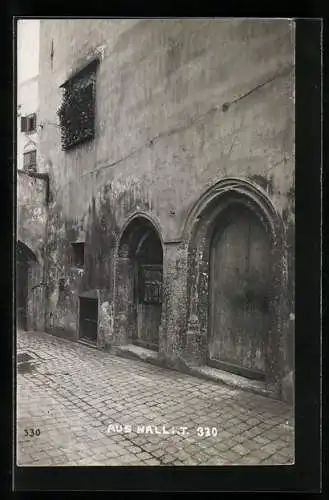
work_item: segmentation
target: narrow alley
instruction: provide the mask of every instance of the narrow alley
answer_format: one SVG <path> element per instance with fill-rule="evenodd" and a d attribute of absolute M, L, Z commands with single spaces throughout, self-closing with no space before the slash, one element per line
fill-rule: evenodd
<path fill-rule="evenodd" d="M 43 333 L 18 331 L 17 339 L 17 464 L 21 466 L 136 465 L 227 465 L 294 464 L 294 448 L 293 415 L 291 407 L 282 402 L 151 365 L 140 361 L 121 358 L 100 350 Z"/>

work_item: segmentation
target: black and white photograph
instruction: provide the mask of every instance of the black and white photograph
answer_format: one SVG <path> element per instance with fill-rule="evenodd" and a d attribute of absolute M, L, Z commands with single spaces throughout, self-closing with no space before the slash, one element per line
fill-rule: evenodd
<path fill-rule="evenodd" d="M 15 241 L 16 353 L 16 466 L 21 467 L 120 466 L 242 466 L 293 465 L 295 461 L 295 20 L 284 18 L 39 18 L 17 19 L 16 90 L 16 237 Z"/>

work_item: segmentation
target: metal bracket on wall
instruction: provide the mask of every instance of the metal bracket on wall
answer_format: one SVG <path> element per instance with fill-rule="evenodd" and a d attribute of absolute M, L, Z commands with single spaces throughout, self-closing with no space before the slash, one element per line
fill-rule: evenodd
<path fill-rule="evenodd" d="M 45 125 L 49 125 L 53 126 L 57 128 L 60 128 L 60 125 L 56 123 L 52 122 L 48 120 L 45 120 L 40 122 L 38 127 L 41 131 L 43 129 Z"/>

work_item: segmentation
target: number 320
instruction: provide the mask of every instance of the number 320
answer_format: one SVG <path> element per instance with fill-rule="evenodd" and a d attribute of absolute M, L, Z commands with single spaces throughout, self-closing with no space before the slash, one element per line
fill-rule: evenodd
<path fill-rule="evenodd" d="M 218 432 L 216 427 L 208 428 L 210 427 L 199 427 L 198 426 L 197 431 L 198 436 L 203 437 L 209 437 L 211 436 L 216 437 Z"/>

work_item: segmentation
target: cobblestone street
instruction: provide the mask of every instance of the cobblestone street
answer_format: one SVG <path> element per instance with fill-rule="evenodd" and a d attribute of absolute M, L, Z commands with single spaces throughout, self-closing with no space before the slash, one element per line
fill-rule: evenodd
<path fill-rule="evenodd" d="M 140 361 L 121 358 L 96 349 L 41 333 L 31 332 L 17 332 L 17 464 L 22 466 L 123 465 L 224 465 L 289 464 L 294 462 L 293 410 L 282 402 L 151 365 Z"/>

